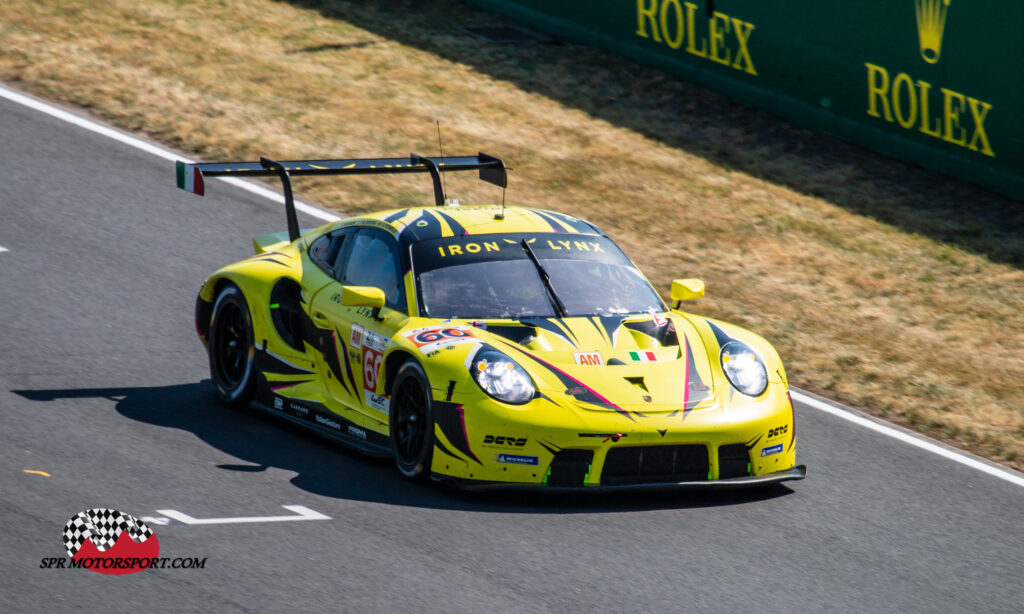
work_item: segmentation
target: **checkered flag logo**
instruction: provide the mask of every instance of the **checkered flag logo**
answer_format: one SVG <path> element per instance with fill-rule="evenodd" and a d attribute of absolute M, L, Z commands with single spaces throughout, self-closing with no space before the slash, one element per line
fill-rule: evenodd
<path fill-rule="evenodd" d="M 153 533 L 146 524 L 132 516 L 113 509 L 103 508 L 96 508 L 78 513 L 65 526 L 63 541 L 69 556 L 73 558 L 78 552 L 86 540 L 90 540 L 101 553 L 113 547 L 122 533 L 126 531 L 135 543 L 144 543 Z"/>

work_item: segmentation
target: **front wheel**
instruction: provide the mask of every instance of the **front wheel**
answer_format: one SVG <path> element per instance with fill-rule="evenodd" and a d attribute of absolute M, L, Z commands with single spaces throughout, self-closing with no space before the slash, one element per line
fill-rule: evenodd
<path fill-rule="evenodd" d="M 434 439 L 430 387 L 426 374 L 417 361 L 410 359 L 403 364 L 399 370 L 392 388 L 389 417 L 390 427 L 390 435 L 394 459 L 399 470 L 405 477 L 417 481 L 426 479 L 430 473 Z"/>
<path fill-rule="evenodd" d="M 239 408 L 247 406 L 255 391 L 255 347 L 250 312 L 243 293 L 237 286 L 228 285 L 218 296 L 213 306 L 208 345 L 211 379 L 220 398 L 228 405 Z"/>

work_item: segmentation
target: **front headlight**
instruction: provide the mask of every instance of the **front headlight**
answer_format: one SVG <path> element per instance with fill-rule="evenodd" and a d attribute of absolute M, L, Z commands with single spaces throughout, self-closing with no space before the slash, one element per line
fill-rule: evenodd
<path fill-rule="evenodd" d="M 768 381 L 766 369 L 758 355 L 747 345 L 738 341 L 731 341 L 723 345 L 720 356 L 721 364 L 724 372 L 731 384 L 742 393 L 754 397 L 759 396 L 765 391 Z"/>
<path fill-rule="evenodd" d="M 535 388 L 531 379 L 524 369 L 503 353 L 495 350 L 483 350 L 474 358 L 471 367 L 473 377 L 479 386 L 489 395 L 500 401 L 512 404 L 524 404 L 533 399 L 535 394 Z"/>

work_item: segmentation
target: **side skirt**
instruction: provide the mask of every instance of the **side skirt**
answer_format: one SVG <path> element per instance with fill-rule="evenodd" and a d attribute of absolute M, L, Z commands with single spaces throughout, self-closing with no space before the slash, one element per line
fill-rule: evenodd
<path fill-rule="evenodd" d="M 354 423 L 331 412 L 325 412 L 293 400 L 278 396 L 274 399 L 282 399 L 282 406 L 279 410 L 258 401 L 250 402 L 251 407 L 272 416 L 300 426 L 323 437 L 370 456 L 380 458 L 389 458 L 393 455 L 390 446 L 368 439 L 385 439 L 381 435 Z M 362 433 L 366 435 L 366 440 L 352 433 Z M 294 414 L 284 410 L 288 406 Z"/>

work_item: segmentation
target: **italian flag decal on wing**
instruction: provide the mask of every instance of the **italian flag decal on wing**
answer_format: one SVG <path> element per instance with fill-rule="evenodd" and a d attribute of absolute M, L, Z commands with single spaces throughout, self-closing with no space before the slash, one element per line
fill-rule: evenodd
<path fill-rule="evenodd" d="M 197 167 L 193 164 L 187 164 L 178 160 L 176 163 L 177 187 L 201 196 L 204 195 L 204 187 L 203 176 Z"/>
<path fill-rule="evenodd" d="M 642 351 L 640 352 L 634 351 L 629 352 L 629 356 L 632 361 L 653 362 L 657 360 L 655 354 L 650 351 Z"/>

